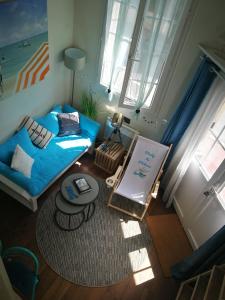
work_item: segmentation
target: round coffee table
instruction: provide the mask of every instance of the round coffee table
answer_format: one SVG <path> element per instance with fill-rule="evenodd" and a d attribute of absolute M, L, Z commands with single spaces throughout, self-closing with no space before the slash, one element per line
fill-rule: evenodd
<path fill-rule="evenodd" d="M 61 193 L 61 200 L 59 200 L 59 195 L 56 199 L 56 211 L 58 210 L 65 215 L 74 215 L 84 213 L 84 220 L 82 219 L 81 223 L 76 229 L 82 225 L 83 221 L 87 222 L 93 215 L 95 210 L 95 204 L 94 202 L 98 195 L 99 191 L 99 186 L 97 181 L 91 176 L 87 174 L 81 173 L 76 173 L 66 177 L 62 183 L 60 191 Z M 85 193 L 81 194 L 80 195 L 73 181 L 79 178 L 85 178 L 87 182 L 90 186 L 91 190 Z M 57 220 L 57 216 L 55 218 L 57 224 L 58 224 Z M 59 207 L 59 202 L 62 202 Z M 67 207 L 65 204 L 66 202 L 68 205 Z M 62 205 L 63 202 L 63 207 Z M 73 229 L 68 229 L 71 230 Z M 57 211 L 56 214 L 57 215 Z"/>
<path fill-rule="evenodd" d="M 63 230 L 70 231 L 78 229 L 83 223 L 85 220 L 85 211 L 84 213 L 85 206 L 77 206 L 72 204 L 65 200 L 61 194 L 60 190 L 56 195 L 55 199 L 55 203 L 56 209 L 54 215 L 54 219 L 59 228 Z M 68 217 L 68 226 L 67 226 L 63 224 L 59 221 L 59 217 L 60 213 L 64 218 Z M 76 225 L 72 227 L 71 224 L 71 218 L 79 215 L 79 219 L 76 220 L 77 225 Z"/>

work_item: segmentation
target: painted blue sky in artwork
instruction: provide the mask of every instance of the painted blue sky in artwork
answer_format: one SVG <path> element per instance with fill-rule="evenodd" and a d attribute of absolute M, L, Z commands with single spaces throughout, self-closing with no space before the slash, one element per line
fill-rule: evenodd
<path fill-rule="evenodd" d="M 0 3 L 0 47 L 3 47 L 31 37 L 47 31 L 48 30 L 47 17 L 47 0 L 15 0 L 13 1 Z"/>

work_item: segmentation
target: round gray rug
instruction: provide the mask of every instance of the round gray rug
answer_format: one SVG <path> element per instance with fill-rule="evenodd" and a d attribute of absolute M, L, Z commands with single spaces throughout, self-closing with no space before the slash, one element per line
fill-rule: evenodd
<path fill-rule="evenodd" d="M 43 205 L 40 211 L 37 219 L 36 236 L 39 249 L 47 263 L 54 271 L 65 279 L 74 283 L 91 287 L 111 285 L 142 269 L 148 267 L 148 253 L 151 244 L 149 232 L 145 223 L 136 221 L 113 209 L 107 207 L 107 202 L 110 191 L 106 186 L 104 181 L 97 179 L 100 187 L 99 195 L 95 202 L 96 208 L 94 215 L 89 221 L 85 223 L 77 230 L 68 232 L 60 230 L 55 224 L 53 218 L 55 207 L 55 194 L 57 191 L 48 198 Z"/>

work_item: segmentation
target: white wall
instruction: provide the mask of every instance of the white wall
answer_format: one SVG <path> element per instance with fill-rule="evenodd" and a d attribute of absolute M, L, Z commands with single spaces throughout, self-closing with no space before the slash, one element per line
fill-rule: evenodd
<path fill-rule="evenodd" d="M 224 15 L 225 7 L 225 1 L 221 0 L 216 0 L 212 1 L 208 0 L 200 0 L 197 6 L 193 20 L 188 34 L 183 44 L 182 50 L 177 60 L 175 67 L 173 71 L 173 76 L 171 82 L 167 91 L 167 94 L 164 100 L 166 105 L 163 107 L 162 114 L 163 115 L 168 118 L 174 110 L 177 104 L 177 100 L 179 100 L 181 96 L 187 81 L 190 78 L 200 59 L 201 52 L 198 48 L 198 44 L 207 41 L 213 40 L 220 34 L 225 31 L 225 19 Z"/>
<path fill-rule="evenodd" d="M 75 0 L 75 17 L 74 21 L 75 25 L 74 34 L 74 44 L 79 48 L 83 49 L 86 53 L 86 58 L 87 62 L 85 68 L 81 72 L 76 72 L 75 79 L 75 94 L 74 105 L 79 108 L 80 103 L 80 99 L 83 91 L 87 92 L 91 89 L 99 89 L 98 78 L 99 58 L 100 52 L 101 40 L 104 22 L 104 17 L 106 4 L 107 0 L 94 0 L 96 1 L 88 0 Z M 98 94 L 98 98 L 100 98 L 98 102 L 98 119 L 103 125 L 106 117 L 105 108 L 105 95 L 101 88 Z"/>
<path fill-rule="evenodd" d="M 91 89 L 97 90 L 99 119 L 103 124 L 108 112 L 105 108 L 105 105 L 116 105 L 107 101 L 107 96 L 99 85 L 99 59 L 102 31 L 104 23 L 106 0 L 69 0 L 65 1 L 55 0 L 48 0 L 49 48 L 50 46 L 50 73 L 43 82 L 38 83 L 33 87 L 14 96 L 6 99 L 0 102 L 0 140 L 11 134 L 25 114 L 37 115 L 46 112 L 54 103 L 70 102 L 72 83 L 70 70 L 65 68 L 62 59 L 62 53 L 65 48 L 73 45 L 81 48 L 85 50 L 87 54 L 87 64 L 85 68 L 82 72 L 76 73 L 75 83 L 75 105 L 79 105 L 79 99 L 82 92 Z M 169 84 L 160 115 L 160 119 L 169 119 L 176 106 L 183 92 L 185 86 L 199 60 L 199 51 L 197 46 L 199 42 L 212 39 L 224 30 L 225 26 L 225 20 L 223 13 L 225 10 L 225 2 L 222 0 L 199 0 L 198 6 L 195 12 L 195 16 L 192 23 L 189 27 L 189 32 L 185 40 L 176 64 L 171 67 L 172 79 Z M 156 139 L 160 139 L 164 128 L 159 121 L 158 127 L 143 121 L 143 112 L 138 120 L 136 120 L 132 111 L 124 109 L 118 109 L 132 119 L 131 126 L 135 127 L 140 130 L 143 135 Z M 151 116 L 149 112 L 145 114 L 148 121 L 151 121 Z"/>
<path fill-rule="evenodd" d="M 74 33 L 74 0 L 60 1 L 62 0 L 48 0 L 48 26 L 50 57 L 50 72 L 43 81 L 38 83 L 32 87 L 13 96 L 0 101 L 0 140 L 12 133 L 22 119 L 26 114 L 33 115 L 39 115 L 46 112 L 56 103 L 62 103 L 70 100 L 71 90 L 71 72 L 65 68 L 62 59 L 63 50 L 67 47 L 72 45 Z"/>
<path fill-rule="evenodd" d="M 191 75 L 199 60 L 199 55 L 198 44 L 204 41 L 214 39 L 220 33 L 224 31 L 225 27 L 225 17 L 224 19 L 225 3 L 223 0 L 199 0 L 192 22 L 189 26 L 189 31 L 185 39 L 179 56 L 175 64 L 171 66 L 172 79 L 169 84 L 167 92 L 164 98 L 164 102 L 159 116 L 161 120 L 170 118 L 179 101 L 187 82 Z M 75 30 L 74 41 L 76 46 L 81 48 L 87 52 L 87 64 L 84 71 L 76 74 L 76 84 L 75 89 L 76 103 L 79 107 L 79 99 L 83 90 L 88 91 L 90 87 L 96 89 L 98 93 L 99 103 L 99 120 L 104 121 L 105 117 L 105 104 L 111 105 L 107 100 L 107 95 L 99 88 L 98 81 L 98 62 L 100 50 L 102 28 L 104 21 L 106 0 L 75 0 Z M 135 127 L 140 130 L 143 135 L 160 140 L 164 127 L 160 121 L 157 127 L 149 124 L 143 120 L 144 113 L 140 116 L 139 120 L 135 120 L 134 114 L 130 110 L 118 108 L 119 110 L 132 119 L 131 126 Z M 149 112 L 145 114 L 148 121 L 151 121 L 151 116 Z"/>

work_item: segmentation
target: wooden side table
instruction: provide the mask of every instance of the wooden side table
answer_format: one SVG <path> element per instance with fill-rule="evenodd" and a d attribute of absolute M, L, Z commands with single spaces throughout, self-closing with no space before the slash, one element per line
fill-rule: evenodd
<path fill-rule="evenodd" d="M 113 143 L 113 142 L 109 144 L 108 143 L 107 147 L 104 147 L 104 143 L 99 146 L 96 150 L 95 161 L 95 165 L 107 172 L 107 173 L 112 174 L 115 172 L 121 160 L 125 153 L 125 149 L 124 146 L 118 143 Z"/>

